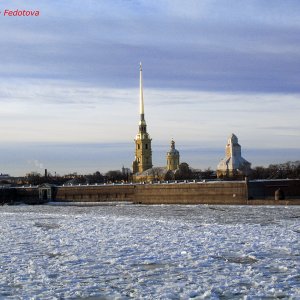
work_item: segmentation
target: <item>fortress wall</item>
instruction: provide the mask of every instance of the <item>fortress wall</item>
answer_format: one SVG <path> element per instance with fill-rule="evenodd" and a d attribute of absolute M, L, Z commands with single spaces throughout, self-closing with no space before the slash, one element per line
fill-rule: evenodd
<path fill-rule="evenodd" d="M 39 203 L 39 195 L 38 188 L 36 187 L 25 187 L 23 188 L 18 188 L 12 189 L 11 193 L 12 192 L 14 196 L 14 200 L 18 202 L 21 201 L 28 204 L 35 204 Z"/>
<path fill-rule="evenodd" d="M 100 186 L 65 186 L 67 187 L 62 186 L 57 188 L 55 197 L 55 201 L 78 202 L 99 202 L 122 201 L 133 201 L 134 185 L 115 185 L 117 186 L 111 185 L 102 185 Z"/>
<path fill-rule="evenodd" d="M 55 201 L 78 202 L 90 202 L 131 201 L 135 203 L 150 204 L 247 204 L 247 188 L 245 182 L 215 182 L 213 183 L 188 183 L 166 184 L 148 184 L 104 186 L 84 186 L 58 187 L 56 192 Z"/>
<path fill-rule="evenodd" d="M 275 196 L 275 191 L 279 188 L 284 192 L 285 198 L 290 200 L 300 198 L 300 179 L 295 179 L 293 180 L 267 180 L 249 181 L 248 185 L 249 195 L 249 199 L 266 199 L 273 200 Z"/>
<path fill-rule="evenodd" d="M 9 203 L 13 202 L 15 199 L 15 191 L 16 190 L 5 187 L 0 187 L 0 204 Z"/>
<path fill-rule="evenodd" d="M 52 201 L 73 202 L 103 202 L 122 201 L 146 204 L 203 204 L 268 205 L 300 205 L 300 180 L 266 180 L 262 181 L 250 181 L 248 184 L 244 181 L 213 182 L 154 184 L 140 184 L 75 186 L 63 186 L 53 187 L 52 197 Z M 43 203 L 39 199 L 39 191 L 38 187 L 19 187 L 17 188 L 5 188 L 0 191 L 0 197 L 1 203 L 17 202 L 22 201 L 29 204 L 36 204 Z M 286 196 L 284 200 L 275 200 L 275 190 L 280 187 L 283 190 Z"/>
<path fill-rule="evenodd" d="M 150 204 L 239 204 L 237 205 L 247 204 L 247 187 L 245 182 L 213 182 L 209 183 L 170 184 L 137 185 L 136 184 L 135 193 L 135 203 Z"/>

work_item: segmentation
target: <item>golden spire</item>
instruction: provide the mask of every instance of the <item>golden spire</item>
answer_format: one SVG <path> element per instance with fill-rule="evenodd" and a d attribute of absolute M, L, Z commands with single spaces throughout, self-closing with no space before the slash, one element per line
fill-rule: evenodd
<path fill-rule="evenodd" d="M 142 72 L 142 64 L 140 61 L 140 113 L 141 121 L 144 121 L 144 104 L 143 93 L 143 89 Z"/>

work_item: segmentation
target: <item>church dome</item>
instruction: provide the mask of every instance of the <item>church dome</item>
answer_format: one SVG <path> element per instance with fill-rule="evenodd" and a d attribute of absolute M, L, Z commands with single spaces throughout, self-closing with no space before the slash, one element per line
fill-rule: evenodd
<path fill-rule="evenodd" d="M 167 154 L 171 155 L 178 154 L 179 156 L 179 151 L 175 149 L 175 143 L 173 139 L 171 142 L 171 148 Z"/>
<path fill-rule="evenodd" d="M 175 143 L 173 139 L 172 139 L 171 143 L 171 147 L 169 151 L 167 153 L 167 157 L 166 155 L 167 161 L 167 169 L 170 170 L 174 171 L 174 170 L 178 169 L 179 165 L 179 160 L 180 158 L 179 151 L 175 149 Z"/>

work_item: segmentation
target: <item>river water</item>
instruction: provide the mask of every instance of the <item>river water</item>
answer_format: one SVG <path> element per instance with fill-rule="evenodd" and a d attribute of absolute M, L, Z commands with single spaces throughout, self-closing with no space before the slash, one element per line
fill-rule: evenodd
<path fill-rule="evenodd" d="M 100 206 L 0 206 L 0 299 L 207 299 L 300 299 L 300 207 L 242 206 L 219 206 L 199 205 L 195 206 L 167 205 L 150 206 L 121 204 Z"/>

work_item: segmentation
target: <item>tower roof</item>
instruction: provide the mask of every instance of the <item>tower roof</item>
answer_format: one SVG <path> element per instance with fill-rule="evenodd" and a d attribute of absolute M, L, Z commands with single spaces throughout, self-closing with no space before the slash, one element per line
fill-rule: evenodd
<path fill-rule="evenodd" d="M 142 64 L 140 61 L 140 93 L 139 97 L 140 105 L 140 120 L 142 124 L 145 121 L 144 116 L 144 105 L 143 90 L 143 86 L 142 69 Z"/>
<path fill-rule="evenodd" d="M 229 136 L 228 140 L 228 144 L 238 144 L 238 140 L 237 136 L 233 133 Z"/>
<path fill-rule="evenodd" d="M 172 138 L 171 143 L 171 148 L 168 153 L 169 154 L 179 154 L 179 151 L 175 149 L 175 142 Z"/>

